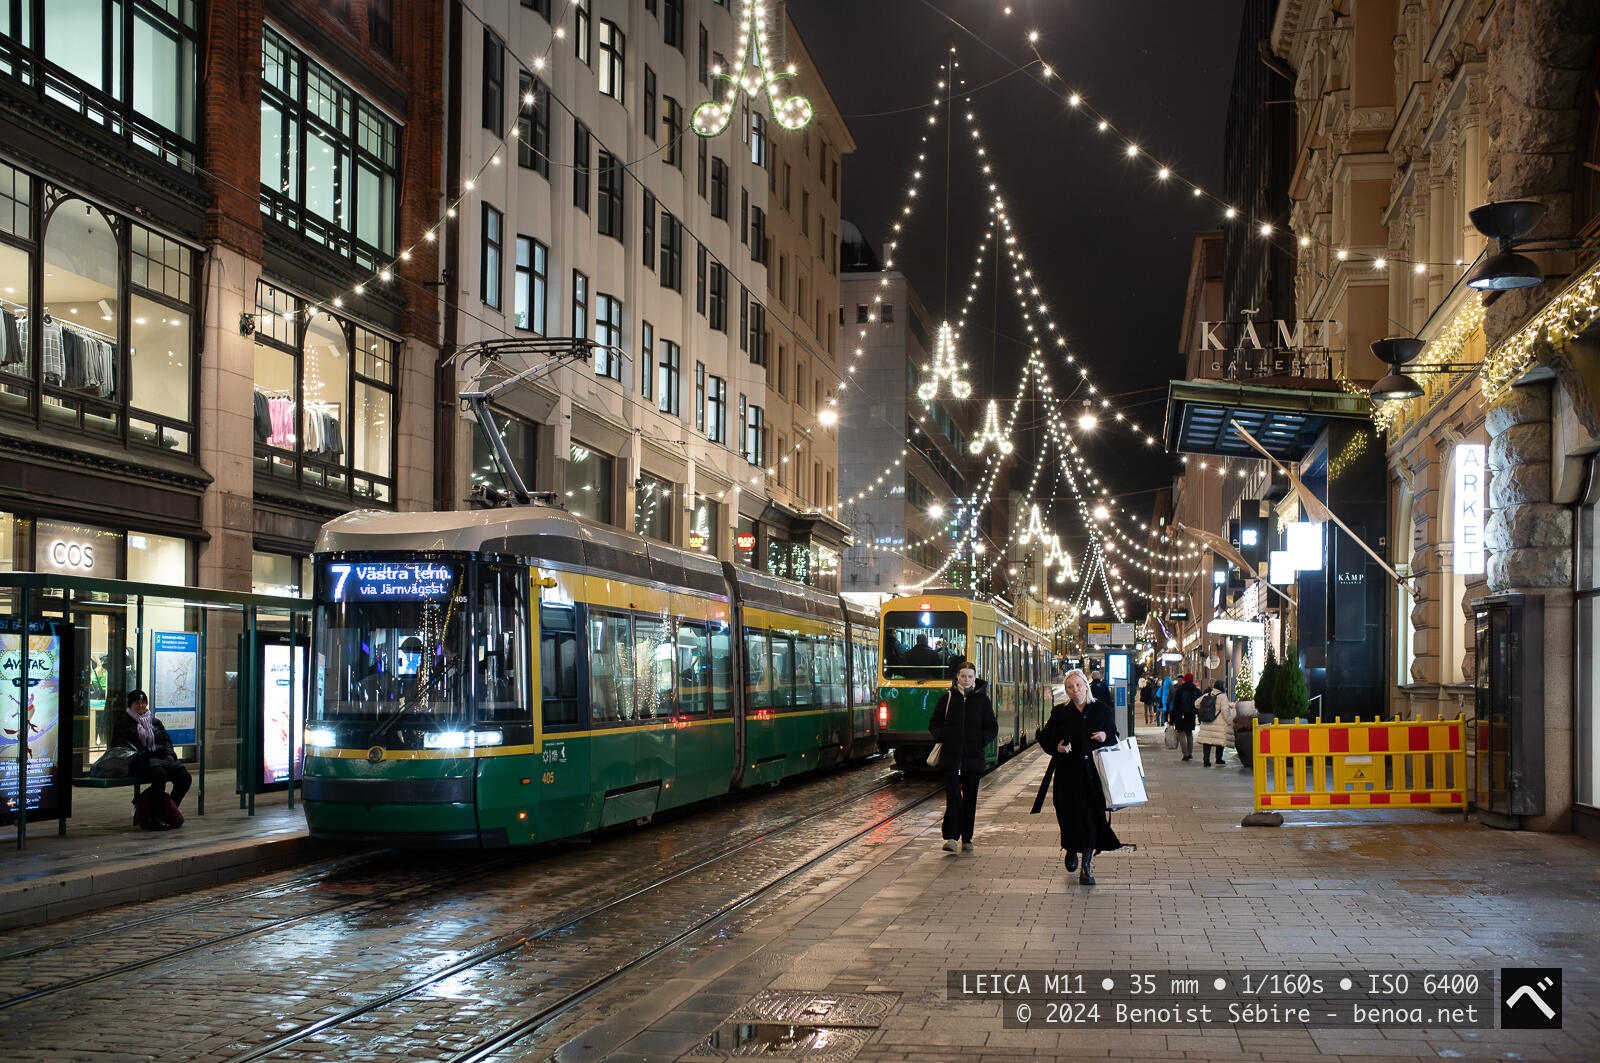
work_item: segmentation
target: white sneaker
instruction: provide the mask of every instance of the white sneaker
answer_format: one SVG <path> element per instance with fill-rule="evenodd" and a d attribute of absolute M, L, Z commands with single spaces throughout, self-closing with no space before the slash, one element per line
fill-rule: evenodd
<path fill-rule="evenodd" d="M 969 852 L 973 850 L 973 843 L 970 841 L 963 841 L 961 844 L 961 851 L 965 852 Z"/>
<path fill-rule="evenodd" d="M 957 852 L 959 847 L 958 839 L 944 839 L 942 847 L 943 851 L 952 852 Z"/>

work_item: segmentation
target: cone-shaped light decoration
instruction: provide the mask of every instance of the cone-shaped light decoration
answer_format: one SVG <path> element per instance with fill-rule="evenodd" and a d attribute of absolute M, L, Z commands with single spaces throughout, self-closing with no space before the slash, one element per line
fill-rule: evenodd
<path fill-rule="evenodd" d="M 934 358 L 929 375 L 918 388 L 918 395 L 926 404 L 939 396 L 940 380 L 948 380 L 951 395 L 959 400 L 969 397 L 971 393 L 970 383 L 958 377 L 961 369 L 955 353 L 955 332 L 949 322 L 940 325 L 937 335 Z"/>
<path fill-rule="evenodd" d="M 971 454 L 976 455 L 982 454 L 988 444 L 992 443 L 1000 455 L 1009 455 L 1013 449 L 1013 445 L 1004 435 L 1001 429 L 997 401 L 991 398 L 988 403 L 982 428 L 969 447 Z"/>
<path fill-rule="evenodd" d="M 742 67 L 737 71 L 713 70 L 714 82 L 726 84 L 723 89 L 713 91 L 718 96 L 695 107 L 690 125 L 698 135 L 709 137 L 719 135 L 728 125 L 741 92 L 753 98 L 759 94 L 765 96 L 774 121 L 786 130 L 799 130 L 809 124 L 813 116 L 813 106 L 807 98 L 797 93 L 783 97 L 775 90 L 779 81 L 797 76 L 793 68 L 774 73 L 769 65 L 766 44 L 766 10 L 761 0 L 743 0 L 738 53 L 742 58 Z"/>
<path fill-rule="evenodd" d="M 1037 539 L 1042 541 L 1044 537 L 1044 529 L 1037 504 L 1030 506 L 1027 524 L 1017 542 L 1021 545 L 1025 545 Z"/>

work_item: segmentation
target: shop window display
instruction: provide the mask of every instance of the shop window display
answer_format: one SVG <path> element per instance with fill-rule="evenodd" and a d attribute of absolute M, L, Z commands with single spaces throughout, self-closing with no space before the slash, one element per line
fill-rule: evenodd
<path fill-rule="evenodd" d="M 607 524 L 612 522 L 612 494 L 614 459 L 575 441 L 570 450 L 565 497 L 568 510 L 573 514 Z"/>
<path fill-rule="evenodd" d="M 258 284 L 255 381 L 253 416 L 257 475 L 298 481 L 305 488 L 382 502 L 393 501 L 395 343 L 390 338 L 323 311 L 304 321 L 302 300 L 263 281 Z"/>
<path fill-rule="evenodd" d="M 192 453 L 194 408 L 192 250 L 77 197 L 45 187 L 45 204 L 34 204 L 36 183 L 23 172 L 0 164 L 0 410 L 39 420 L 45 429 L 76 431 L 180 453 Z M 43 273 L 43 287 L 35 292 L 30 281 L 36 269 Z M 29 238 L 40 223 L 45 237 L 38 246 Z"/>

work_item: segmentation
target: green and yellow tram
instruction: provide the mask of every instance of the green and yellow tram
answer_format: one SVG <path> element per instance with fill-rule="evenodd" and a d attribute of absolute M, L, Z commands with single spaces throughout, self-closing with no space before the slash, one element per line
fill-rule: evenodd
<path fill-rule="evenodd" d="M 880 746 L 893 749 L 896 765 L 910 770 L 924 765 L 933 741 L 928 729 L 930 715 L 953 680 L 957 664 L 968 659 L 977 665 L 980 677 L 987 683 L 999 722 L 999 737 L 990 752 L 991 764 L 1025 747 L 1048 716 L 1049 644 L 1045 635 L 1016 619 L 994 602 L 974 599 L 948 591 L 886 600 L 880 609 L 882 678 L 879 689 Z"/>
<path fill-rule="evenodd" d="M 325 525 L 315 551 L 314 689 L 306 727 L 305 797 L 308 825 L 313 836 L 428 847 L 492 847 L 536 843 L 648 818 L 656 812 L 877 753 L 877 618 L 830 594 L 590 522 L 555 508 L 532 507 L 427 514 L 355 512 Z"/>

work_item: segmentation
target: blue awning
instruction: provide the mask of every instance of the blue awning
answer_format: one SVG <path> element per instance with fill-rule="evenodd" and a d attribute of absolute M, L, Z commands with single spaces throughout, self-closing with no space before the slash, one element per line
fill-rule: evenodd
<path fill-rule="evenodd" d="M 1371 401 L 1366 395 L 1337 391 L 1304 390 L 1206 380 L 1183 380 L 1170 383 L 1164 441 L 1170 453 L 1259 458 L 1258 454 L 1232 429 L 1232 420 L 1251 433 L 1270 453 L 1286 463 L 1302 459 L 1330 420 L 1371 422 Z"/>

